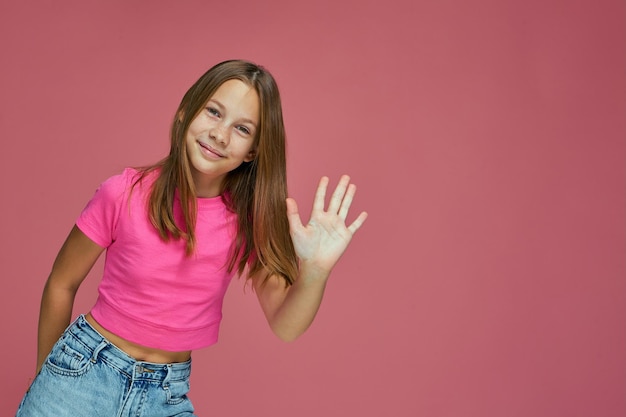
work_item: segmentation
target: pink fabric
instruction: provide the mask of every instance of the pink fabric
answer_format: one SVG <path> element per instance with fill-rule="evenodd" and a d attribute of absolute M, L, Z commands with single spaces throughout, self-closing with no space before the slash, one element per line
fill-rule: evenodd
<path fill-rule="evenodd" d="M 107 248 L 103 276 L 98 290 L 99 296 L 91 312 L 94 318 L 106 329 L 134 343 L 170 351 L 186 351 L 208 346 L 217 342 L 224 294 L 233 275 L 227 272 L 226 267 L 230 246 L 236 231 L 236 215 L 227 209 L 221 197 L 198 199 L 198 214 L 196 230 L 197 242 L 195 253 L 190 257 L 185 256 L 184 241 L 163 242 L 148 218 L 146 204 L 151 185 L 156 178 L 156 173 L 150 174 L 130 192 L 138 171 L 129 168 L 119 175 L 111 177 L 101 185 L 76 222 L 79 229 L 100 246 Z M 175 207 L 176 221 L 183 221 L 178 198 Z"/>

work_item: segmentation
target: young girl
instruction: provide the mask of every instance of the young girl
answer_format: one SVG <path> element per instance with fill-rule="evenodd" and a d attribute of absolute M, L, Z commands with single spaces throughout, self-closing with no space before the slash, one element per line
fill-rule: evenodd
<path fill-rule="evenodd" d="M 233 275 L 243 275 L 250 279 L 271 329 L 280 338 L 289 342 L 307 330 L 317 312 L 329 274 L 366 217 L 363 212 L 347 227 L 345 221 L 356 189 L 347 176 L 341 178 L 325 210 L 325 200 L 328 178 L 320 179 L 309 223 L 302 225 L 295 200 L 286 197 L 285 137 L 279 93 L 273 77 L 262 67 L 243 61 L 226 61 L 210 69 L 186 92 L 172 122 L 170 155 L 155 165 L 141 169 L 128 169 L 104 182 L 81 214 L 56 258 L 43 293 L 39 320 L 37 374 L 16 415 L 30 417 L 193 416 L 193 408 L 187 397 L 192 351 L 217 342 L 223 296 Z M 73 302 L 77 289 L 103 250 L 108 251 L 98 297 L 93 309 L 70 324 Z"/>

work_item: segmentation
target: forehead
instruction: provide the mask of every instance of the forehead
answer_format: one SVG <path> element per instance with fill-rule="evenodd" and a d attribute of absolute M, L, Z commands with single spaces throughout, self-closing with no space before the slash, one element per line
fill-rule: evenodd
<path fill-rule="evenodd" d="M 221 84 L 213 94 L 209 100 L 215 102 L 236 115 L 258 121 L 259 115 L 260 102 L 259 97 L 255 89 L 248 84 L 238 79 L 230 79 Z"/>

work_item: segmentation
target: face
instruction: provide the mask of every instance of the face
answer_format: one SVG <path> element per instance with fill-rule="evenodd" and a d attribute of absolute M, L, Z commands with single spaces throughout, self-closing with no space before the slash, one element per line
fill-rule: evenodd
<path fill-rule="evenodd" d="M 240 80 L 228 80 L 221 85 L 189 126 L 186 136 L 187 155 L 189 159 L 198 197 L 215 197 L 221 192 L 223 180 L 229 172 L 240 166 L 244 162 L 248 162 L 254 159 L 254 144 L 259 124 L 259 97 L 255 90 Z"/>

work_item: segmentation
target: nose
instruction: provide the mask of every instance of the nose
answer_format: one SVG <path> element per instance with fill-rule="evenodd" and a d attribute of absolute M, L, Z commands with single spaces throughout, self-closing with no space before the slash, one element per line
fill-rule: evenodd
<path fill-rule="evenodd" d="M 209 136 L 217 142 L 224 145 L 227 145 L 229 140 L 228 128 L 222 123 L 219 123 L 212 127 L 209 132 Z"/>

